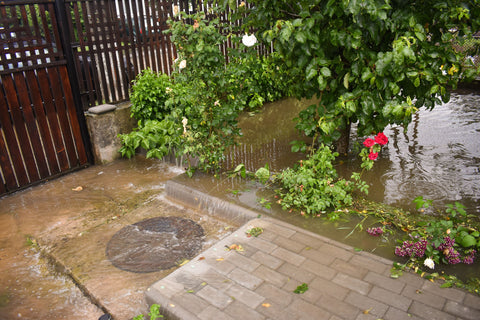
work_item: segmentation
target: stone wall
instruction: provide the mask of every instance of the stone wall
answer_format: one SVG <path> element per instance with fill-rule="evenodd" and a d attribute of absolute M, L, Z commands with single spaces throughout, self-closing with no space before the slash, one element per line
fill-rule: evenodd
<path fill-rule="evenodd" d="M 86 119 L 94 156 L 95 164 L 101 164 L 110 162 L 121 157 L 119 150 L 121 146 L 121 141 L 118 135 L 131 132 L 136 125 L 136 120 L 130 117 L 130 102 L 125 102 L 117 105 L 106 104 L 90 108 L 85 114 Z"/>

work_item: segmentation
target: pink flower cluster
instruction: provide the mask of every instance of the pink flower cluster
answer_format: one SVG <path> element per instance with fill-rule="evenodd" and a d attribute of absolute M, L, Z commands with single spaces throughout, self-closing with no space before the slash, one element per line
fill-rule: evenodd
<path fill-rule="evenodd" d="M 371 138 L 367 138 L 363 143 L 363 144 L 366 148 L 370 148 L 369 159 L 372 160 L 376 160 L 378 157 L 378 152 L 374 152 L 372 147 L 376 144 L 377 144 L 381 146 L 386 145 L 388 142 L 388 137 L 385 136 L 383 132 L 379 132 L 373 139 Z"/>
<path fill-rule="evenodd" d="M 450 264 L 457 264 L 459 263 L 472 264 L 474 261 L 476 250 L 473 249 L 466 251 L 466 255 L 462 258 L 461 254 L 454 248 L 455 243 L 455 239 L 445 236 L 442 244 L 437 247 L 434 246 L 434 248 L 442 253 L 446 261 Z M 416 257 L 420 258 L 424 256 L 428 244 L 428 240 L 423 239 L 416 242 L 410 241 L 404 241 L 401 247 L 397 246 L 395 249 L 395 255 L 403 257 Z"/>
<path fill-rule="evenodd" d="M 408 241 L 404 241 L 401 247 L 396 246 L 395 251 L 395 255 L 403 257 L 407 256 L 410 257 L 415 257 L 415 256 L 420 258 L 424 256 L 427 246 L 428 242 L 424 239 L 419 240 L 421 241 L 416 242 Z"/>
<path fill-rule="evenodd" d="M 374 236 L 378 236 L 383 234 L 384 232 L 383 228 L 381 227 L 374 227 L 376 228 L 371 227 L 373 228 L 368 228 L 366 231 L 369 235 Z"/>
<path fill-rule="evenodd" d="M 441 251 L 444 255 L 446 259 L 449 264 L 457 264 L 463 261 L 460 258 L 460 254 L 455 248 L 454 250 L 455 239 L 453 239 L 448 236 L 446 236 L 443 243 L 439 245 L 437 249 Z"/>

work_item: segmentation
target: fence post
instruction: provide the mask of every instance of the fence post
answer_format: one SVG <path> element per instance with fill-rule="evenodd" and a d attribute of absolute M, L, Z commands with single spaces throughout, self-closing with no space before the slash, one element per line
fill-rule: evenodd
<path fill-rule="evenodd" d="M 69 25 L 67 16 L 67 12 L 64 0 L 55 0 L 55 8 L 57 19 L 58 28 L 64 55 L 67 63 L 66 65 L 70 83 L 72 93 L 83 141 L 86 150 L 88 162 L 94 164 L 94 159 L 92 151 L 92 148 L 89 136 L 82 104 L 79 87 L 77 73 L 75 66 L 73 51 L 71 44 Z"/>

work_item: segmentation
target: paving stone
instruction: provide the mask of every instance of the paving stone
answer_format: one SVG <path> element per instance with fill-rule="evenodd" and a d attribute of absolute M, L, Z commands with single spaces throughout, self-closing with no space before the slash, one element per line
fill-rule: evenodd
<path fill-rule="evenodd" d="M 289 279 L 289 277 L 276 271 L 262 265 L 253 272 L 253 275 L 259 278 L 279 287 L 283 286 Z"/>
<path fill-rule="evenodd" d="M 184 292 L 185 290 L 184 286 L 181 284 L 176 282 L 169 279 L 161 279 L 163 280 L 156 282 L 153 286 L 152 284 L 151 290 L 155 290 L 157 291 L 163 296 L 170 298 L 175 295 Z"/>
<path fill-rule="evenodd" d="M 233 285 L 233 281 L 224 275 L 214 270 L 209 270 L 209 271 L 198 278 L 200 283 L 201 288 L 206 284 L 205 283 L 213 287 L 222 291 L 226 290 Z M 197 287 L 198 288 L 192 289 L 196 291 L 202 289 Z"/>
<path fill-rule="evenodd" d="M 230 275 L 228 275 L 230 279 L 249 289 L 253 290 L 261 284 L 264 280 L 255 276 L 254 275 L 243 270 L 238 268 L 237 268 L 228 274 Z"/>
<path fill-rule="evenodd" d="M 363 256 L 358 254 L 355 254 L 349 261 L 349 263 L 355 266 L 361 267 L 377 273 L 382 274 L 386 271 L 391 269 L 392 265 L 383 263 L 370 258 L 370 256 L 368 257 Z"/>
<path fill-rule="evenodd" d="M 274 270 L 278 268 L 280 265 L 284 263 L 283 260 L 281 260 L 266 253 L 262 251 L 257 251 L 251 258 L 257 262 Z"/>
<path fill-rule="evenodd" d="M 205 320 L 219 319 L 226 320 L 235 320 L 227 314 L 218 309 L 213 306 L 209 306 L 208 308 L 201 312 L 198 316 L 200 319 Z"/>
<path fill-rule="evenodd" d="M 325 319 L 326 320 L 330 318 L 331 314 L 327 311 L 320 308 L 310 303 L 306 302 L 301 299 L 296 299 L 286 310 L 292 314 L 299 319 L 306 319 L 310 320 L 312 319 L 321 320 Z"/>
<path fill-rule="evenodd" d="M 412 320 L 434 320 L 430 318 L 424 319 L 419 317 L 411 314 L 405 311 L 400 310 L 393 307 L 390 307 L 385 315 L 384 319 L 393 320 L 407 320 L 405 319 Z M 440 320 L 442 319 L 437 319 Z"/>
<path fill-rule="evenodd" d="M 217 271 L 220 273 L 225 275 L 230 273 L 236 266 L 233 264 L 229 262 L 224 260 L 218 261 L 215 259 L 209 259 L 208 258 L 207 263 Z"/>
<path fill-rule="evenodd" d="M 354 265 L 345 261 L 341 259 L 336 258 L 329 266 L 333 269 L 343 273 L 359 279 L 363 279 L 368 272 L 368 270 L 362 267 Z"/>
<path fill-rule="evenodd" d="M 412 300 L 384 289 L 376 287 L 373 287 L 368 296 L 371 298 L 384 303 L 388 305 L 393 306 L 403 311 L 407 312 L 412 302 Z"/>
<path fill-rule="evenodd" d="M 437 309 L 442 310 L 446 301 L 446 299 L 437 295 L 427 291 L 423 291 L 414 287 L 410 285 L 406 285 L 406 286 L 402 292 L 402 295 L 413 300 L 418 301 Z"/>
<path fill-rule="evenodd" d="M 329 280 L 334 278 L 335 274 L 336 275 L 337 271 L 325 265 L 316 262 L 310 259 L 306 259 L 299 267 L 303 270 L 307 270 L 315 274 L 316 275 Z"/>
<path fill-rule="evenodd" d="M 326 252 L 320 252 L 319 250 L 306 248 L 300 254 L 308 259 L 310 259 L 316 262 L 327 266 L 331 264 L 335 259 L 335 257 L 327 254 L 324 253 Z"/>
<path fill-rule="evenodd" d="M 265 297 L 246 288 L 242 286 L 237 285 L 233 285 L 235 286 L 232 286 L 226 290 L 226 294 L 241 302 L 247 306 L 248 307 L 254 309 L 258 307 L 265 299 Z"/>
<path fill-rule="evenodd" d="M 368 311 L 368 314 L 371 314 L 377 316 L 377 318 L 382 318 L 385 314 L 389 306 L 385 304 L 373 299 L 366 296 L 353 291 L 350 291 L 344 301 L 352 305 L 357 307 L 363 311 Z"/>
<path fill-rule="evenodd" d="M 337 273 L 337 274 L 332 281 L 333 282 L 344 287 L 357 292 L 361 294 L 367 295 L 370 290 L 371 286 L 370 284 L 364 281 L 342 273 Z"/>
<path fill-rule="evenodd" d="M 338 246 L 330 244 L 325 244 L 316 250 L 318 251 L 323 255 L 329 256 L 347 261 L 353 256 L 353 253 L 346 250 Z"/>
<path fill-rule="evenodd" d="M 258 238 L 252 237 L 254 238 L 250 238 L 250 240 L 248 243 L 249 245 L 254 247 L 265 252 L 266 253 L 270 253 L 278 247 L 277 245 L 262 238 Z M 275 233 L 274 235 L 274 239 L 276 237 Z"/>
<path fill-rule="evenodd" d="M 298 267 L 288 263 L 284 263 L 282 266 L 277 269 L 277 271 L 283 274 L 288 277 L 292 278 L 301 282 L 308 283 L 314 279 L 316 275 L 304 269 L 298 268 Z"/>
<path fill-rule="evenodd" d="M 291 303 L 293 294 L 291 294 L 269 283 L 265 282 L 255 290 L 256 293 L 266 298 L 264 302 L 268 302 L 273 305 L 279 305 L 283 307 L 287 306 Z"/>
<path fill-rule="evenodd" d="M 373 272 L 368 272 L 368 274 L 362 279 L 365 281 L 375 286 L 378 286 L 387 290 L 400 294 L 405 286 L 405 283 L 397 281 L 394 279 L 390 277 L 386 277 L 377 273 Z"/>
<path fill-rule="evenodd" d="M 270 253 L 274 256 L 278 258 L 288 262 L 296 266 L 298 266 L 306 260 L 306 258 L 300 255 L 293 252 L 280 247 L 279 247 Z"/>
<path fill-rule="evenodd" d="M 277 244 L 278 246 L 288 250 L 296 253 L 300 253 L 306 246 L 302 243 L 300 242 L 296 242 L 292 240 L 279 235 L 273 241 L 273 243 Z"/>
<path fill-rule="evenodd" d="M 364 314 L 362 313 L 358 315 L 355 319 L 356 320 L 379 320 L 379 318 L 371 314 Z"/>
<path fill-rule="evenodd" d="M 353 319 L 362 311 L 358 308 L 342 301 L 334 298 L 328 295 L 323 295 L 316 303 L 316 305 L 329 312 L 345 319 Z"/>
<path fill-rule="evenodd" d="M 454 320 L 456 317 L 440 310 L 433 308 L 422 303 L 414 300 L 408 312 L 410 313 L 418 316 L 425 319 L 435 319 L 450 320 Z"/>
<path fill-rule="evenodd" d="M 276 224 L 270 223 L 264 227 L 265 231 L 270 232 L 277 233 L 275 234 L 280 235 L 288 238 L 292 236 L 297 232 L 291 228 L 293 226 L 286 224 L 284 225 L 281 222 Z M 287 228 L 285 225 L 289 226 Z"/>
<path fill-rule="evenodd" d="M 403 275 L 395 279 L 397 281 L 405 283 L 418 289 L 421 289 L 422 285 L 423 285 L 424 281 L 418 274 L 416 274 L 409 272 L 404 272 Z M 387 277 L 390 277 L 391 273 L 390 274 L 390 269 L 383 274 Z"/>
<path fill-rule="evenodd" d="M 249 258 L 244 256 L 240 253 L 235 253 L 235 254 L 231 256 L 228 258 L 228 262 L 229 262 L 244 270 L 248 272 L 252 272 L 260 266 L 260 263 L 257 262 Z"/>
<path fill-rule="evenodd" d="M 336 298 L 342 300 L 345 298 L 349 291 L 348 289 L 344 287 L 327 280 L 320 278 L 315 278 L 309 285 L 309 287 L 316 289 L 322 293 L 331 295 L 331 296 Z"/>
<path fill-rule="evenodd" d="M 173 297 L 172 300 L 173 304 L 184 307 L 186 309 L 193 314 L 197 315 L 201 313 L 203 310 L 207 309 L 210 305 L 208 302 L 195 295 L 194 293 L 183 293 Z"/>
<path fill-rule="evenodd" d="M 222 309 L 226 307 L 231 303 L 233 302 L 233 299 L 221 291 L 209 285 L 206 285 L 199 291 L 196 294 L 214 306 L 220 309 Z"/>
<path fill-rule="evenodd" d="M 257 307 L 256 311 L 265 316 L 269 319 L 272 320 L 291 320 L 298 319 L 298 318 L 287 310 L 286 311 L 285 306 L 269 302 L 270 301 L 266 300 L 265 303 L 269 303 L 268 304 Z M 243 320 L 244 318 L 239 317 Z"/>
<path fill-rule="evenodd" d="M 461 303 L 464 299 L 466 295 L 466 292 L 455 288 L 440 288 L 440 284 L 439 283 L 435 283 L 428 281 L 424 281 L 422 286 L 421 289 L 423 292 L 427 292 L 427 291 L 445 298 L 449 300 L 455 301 Z"/>
<path fill-rule="evenodd" d="M 449 313 L 453 315 L 457 315 L 464 319 L 475 320 L 476 320 L 480 319 L 480 310 L 476 308 L 472 308 L 461 304 L 460 303 L 448 300 L 445 305 L 444 310 Z"/>
<path fill-rule="evenodd" d="M 245 305 L 239 301 L 235 301 L 227 307 L 224 311 L 231 316 L 237 318 L 241 315 L 241 318 L 244 319 L 261 320 L 267 318 L 262 314 L 260 313 L 255 310 L 249 308 Z M 221 319 L 217 317 L 215 318 L 212 319 Z"/>
<path fill-rule="evenodd" d="M 465 297 L 463 302 L 464 304 L 465 305 L 472 308 L 480 310 L 480 296 L 472 295 L 474 294 L 467 293 Z"/>
<path fill-rule="evenodd" d="M 297 232 L 289 238 L 292 240 L 303 244 L 307 247 L 312 248 L 317 248 L 324 244 L 324 241 L 323 241 L 317 237 L 308 235 L 302 232 Z"/>

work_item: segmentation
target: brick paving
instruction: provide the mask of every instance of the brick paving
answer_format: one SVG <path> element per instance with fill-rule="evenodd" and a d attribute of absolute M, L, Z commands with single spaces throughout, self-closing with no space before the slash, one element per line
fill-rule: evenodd
<path fill-rule="evenodd" d="M 351 247 L 272 218 L 257 218 L 249 221 L 242 227 L 163 279 L 152 285 L 146 292 L 147 302 L 160 304 L 167 319 L 363 319 L 480 319 L 480 297 L 455 288 L 440 288 L 440 284 L 431 282 L 409 272 L 397 279 L 390 278 L 391 261 L 366 252 L 357 252 Z M 247 237 L 245 232 L 253 226 L 263 228 L 264 232 L 257 237 Z M 302 283 L 307 283 L 309 288 L 303 295 L 292 292 Z M 243 250 L 228 250 L 233 245 L 241 246 Z"/>

